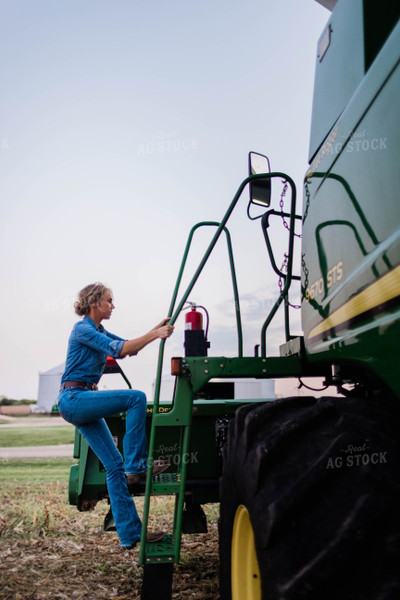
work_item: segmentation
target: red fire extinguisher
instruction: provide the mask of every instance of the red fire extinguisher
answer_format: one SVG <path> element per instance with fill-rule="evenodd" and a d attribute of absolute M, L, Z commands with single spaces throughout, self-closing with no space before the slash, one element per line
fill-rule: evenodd
<path fill-rule="evenodd" d="M 191 310 L 185 314 L 185 330 L 203 330 L 203 314 L 196 310 L 196 306 L 197 305 L 193 304 Z"/>
<path fill-rule="evenodd" d="M 203 324 L 203 317 L 202 313 L 198 311 L 195 303 L 190 302 L 191 310 L 186 313 L 185 318 L 185 340 L 184 344 L 185 350 L 185 356 L 207 356 L 207 350 L 211 344 L 207 341 L 208 319 L 208 313 L 204 307 L 198 307 L 205 311 L 207 319 L 207 329 L 204 333 Z"/>

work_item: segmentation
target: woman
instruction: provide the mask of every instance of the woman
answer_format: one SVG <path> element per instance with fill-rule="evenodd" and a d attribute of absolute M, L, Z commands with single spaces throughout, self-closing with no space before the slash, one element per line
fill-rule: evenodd
<path fill-rule="evenodd" d="M 112 291 L 101 283 L 93 283 L 79 291 L 78 300 L 74 305 L 76 313 L 84 318 L 75 324 L 69 339 L 65 371 L 62 378 L 58 404 L 61 413 L 65 420 L 75 425 L 86 440 L 105 468 L 108 492 L 118 535 L 123 548 L 132 548 L 141 538 L 141 522 L 127 484 L 135 483 L 146 475 L 147 465 L 147 456 L 145 426 L 146 408 L 146 397 L 144 393 L 136 390 L 98 391 L 97 384 L 103 372 L 107 357 L 121 358 L 137 354 L 140 350 L 155 340 L 168 338 L 174 330 L 167 318 L 146 334 L 136 339 L 125 340 L 106 331 L 100 322 L 110 319 L 114 307 Z M 126 431 L 123 442 L 124 461 L 115 444 L 104 418 L 113 414 L 126 411 Z M 149 542 L 159 541 L 163 536 L 163 532 L 149 532 L 147 538 Z M 153 475 L 160 473 L 168 466 L 154 466 Z"/>

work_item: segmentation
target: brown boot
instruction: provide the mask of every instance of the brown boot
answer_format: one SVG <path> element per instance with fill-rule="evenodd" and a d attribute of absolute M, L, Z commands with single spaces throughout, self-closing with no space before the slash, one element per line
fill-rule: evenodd
<path fill-rule="evenodd" d="M 137 474 L 128 474 L 126 475 L 128 486 L 136 485 L 147 478 L 147 471 L 144 472 Z M 166 471 L 170 467 L 170 463 L 166 462 L 162 463 L 154 463 L 152 475 L 153 477 L 162 473 Z"/>
<path fill-rule="evenodd" d="M 147 532 L 146 541 L 149 543 L 154 543 L 162 540 L 165 535 L 165 532 L 160 530 L 155 530 L 157 531 L 149 531 Z"/>
<path fill-rule="evenodd" d="M 151 543 L 153 543 L 158 542 L 162 540 L 165 534 L 165 532 L 160 530 L 155 530 L 157 531 L 148 531 L 146 537 L 146 542 Z M 136 548 L 138 542 L 137 542 L 128 546 L 124 546 L 121 548 L 125 551 L 128 551 L 133 549 Z"/>

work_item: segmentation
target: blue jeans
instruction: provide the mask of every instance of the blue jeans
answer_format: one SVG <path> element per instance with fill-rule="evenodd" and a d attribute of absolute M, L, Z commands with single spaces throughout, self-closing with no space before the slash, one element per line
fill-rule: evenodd
<path fill-rule="evenodd" d="M 125 473 L 135 474 L 147 471 L 147 455 L 145 425 L 146 411 L 146 397 L 144 393 L 136 390 L 94 391 L 80 387 L 69 387 L 60 392 L 58 400 L 59 409 L 65 420 L 76 426 L 103 465 L 106 471 L 106 478 L 111 507 L 118 535 L 122 546 L 128 546 L 139 541 L 141 533 L 141 522 L 134 503 L 128 489 Z M 123 442 L 124 461 L 116 446 L 112 436 L 104 418 L 126 410 L 126 430 Z"/>

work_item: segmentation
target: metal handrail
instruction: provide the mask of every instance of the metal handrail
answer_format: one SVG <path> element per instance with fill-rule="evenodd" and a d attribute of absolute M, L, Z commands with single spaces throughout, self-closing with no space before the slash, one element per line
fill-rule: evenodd
<path fill-rule="evenodd" d="M 232 248 L 231 237 L 228 229 L 223 227 L 226 237 L 232 281 L 235 304 L 235 308 L 238 337 L 238 356 L 243 356 L 243 340 L 238 289 Z M 189 234 L 175 288 L 168 313 L 170 316 L 173 312 L 190 248 L 195 231 L 200 228 L 209 226 L 220 227 L 220 222 L 204 221 L 193 226 Z M 209 252 L 202 260 L 198 268 L 171 319 L 170 323 L 174 324 L 189 296 L 197 280 L 209 257 L 211 252 Z"/>
<path fill-rule="evenodd" d="M 168 315 L 172 315 L 170 321 L 171 326 L 175 323 L 187 300 L 221 234 L 223 230 L 226 236 L 235 304 L 235 309 L 238 337 L 238 356 L 243 357 L 243 339 L 240 309 L 240 304 L 234 260 L 230 233 L 226 226 L 217 222 L 205 221 L 199 223 L 192 227 L 189 234 L 177 279 L 169 308 Z M 201 262 L 187 288 L 175 312 L 173 312 L 178 294 L 180 285 L 195 231 L 200 227 L 213 226 L 218 228 Z M 158 410 L 164 350 L 166 340 L 161 340 L 159 352 L 153 407 L 154 415 Z"/>
<path fill-rule="evenodd" d="M 187 296 L 188 296 L 200 274 L 227 223 L 245 187 L 250 181 L 265 178 L 265 174 L 260 175 L 252 175 L 243 180 L 237 191 L 215 233 L 198 268 L 195 273 L 188 287 Z M 157 368 L 156 381 L 154 396 L 153 415 L 158 411 L 161 380 L 163 363 L 164 349 L 166 340 L 162 339 L 160 343 Z M 171 318 L 170 324 L 174 324 L 179 314 L 178 310 L 171 316 L 172 311 L 168 313 Z M 176 285 L 170 309 L 175 304 L 177 292 L 177 287 Z M 182 266 L 179 274 L 178 279 L 182 277 Z M 150 450 L 152 440 L 150 438 Z"/>
<path fill-rule="evenodd" d="M 256 180 L 278 178 L 286 180 L 292 189 L 290 216 L 288 257 L 288 268 L 283 289 L 269 315 L 263 325 L 261 335 L 261 347 L 262 357 L 266 357 L 266 331 L 282 302 L 287 295 L 292 279 L 292 273 L 294 238 L 294 222 L 297 217 L 295 213 L 296 205 L 296 188 L 294 182 L 287 174 L 280 172 L 271 172 L 273 173 L 252 175 L 242 181 L 222 220 L 219 224 L 212 222 L 206 222 L 218 227 L 216 231 L 181 301 L 173 314 L 174 308 L 188 253 L 194 232 L 202 223 L 194 226 L 190 232 L 170 307 L 168 314 L 171 318 L 170 323 L 173 325 L 204 267 L 223 230 L 227 233 L 228 247 L 231 258 L 230 235 L 225 227 L 244 189 L 251 181 Z M 154 397 L 154 415 L 158 410 L 165 340 L 161 340 L 160 345 Z M 240 312 L 238 300 L 235 295 L 237 320 L 240 324 Z M 236 277 L 233 277 L 234 289 L 236 284 Z M 241 342 L 239 338 L 239 351 Z"/>
<path fill-rule="evenodd" d="M 261 333 L 261 353 L 262 357 L 266 357 L 266 331 L 282 302 L 285 301 L 285 336 L 287 341 L 291 338 L 289 328 L 288 305 L 288 294 L 289 288 L 293 279 L 297 279 L 297 276 L 293 276 L 292 272 L 294 247 L 295 227 L 295 219 L 299 217 L 296 214 L 296 187 L 293 181 L 288 175 L 280 173 L 270 173 L 269 177 L 280 177 L 289 183 L 292 192 L 291 197 L 290 221 L 289 230 L 288 259 L 287 273 L 284 277 L 285 281 L 284 286 L 279 296 L 263 325 Z M 273 268 L 275 261 L 274 262 L 269 246 L 268 248 Z M 263 225 L 265 226 L 265 219 Z"/>

